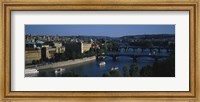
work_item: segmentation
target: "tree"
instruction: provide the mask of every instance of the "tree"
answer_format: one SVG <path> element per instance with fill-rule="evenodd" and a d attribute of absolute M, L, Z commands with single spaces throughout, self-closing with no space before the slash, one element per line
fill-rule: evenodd
<path fill-rule="evenodd" d="M 36 60 L 36 64 L 39 64 L 41 62 L 38 60 Z"/>
<path fill-rule="evenodd" d="M 79 75 L 74 72 L 75 71 L 69 70 L 65 75 L 64 73 L 64 77 L 79 77 Z"/>
<path fill-rule="evenodd" d="M 175 56 L 173 55 L 168 58 L 168 59 L 157 62 L 154 63 L 153 68 L 153 76 L 158 77 L 174 77 L 175 75 Z"/>
<path fill-rule="evenodd" d="M 111 70 L 110 73 L 111 77 L 120 77 L 120 73 L 119 70 Z"/>
<path fill-rule="evenodd" d="M 76 60 L 76 52 L 73 51 L 72 54 L 71 58 L 74 60 L 75 58 Z"/>
<path fill-rule="evenodd" d="M 134 77 L 137 76 L 138 67 L 136 63 L 133 63 L 130 67 L 129 73 L 131 74 L 129 75 L 133 77 L 134 75 Z"/>
<path fill-rule="evenodd" d="M 61 53 L 60 56 L 60 60 L 63 60 L 61 61 L 67 60 L 67 58 L 64 53 Z"/>
<path fill-rule="evenodd" d="M 118 43 L 114 42 L 112 44 L 112 51 L 118 51 L 119 50 L 119 46 Z"/>
<path fill-rule="evenodd" d="M 124 73 L 123 74 L 125 77 L 129 77 L 130 76 L 129 71 L 128 65 L 126 65 L 123 67 L 123 71 Z"/>
<path fill-rule="evenodd" d="M 144 66 L 140 72 L 140 76 L 145 77 L 152 77 L 153 75 L 153 70 L 151 66 L 149 65 L 145 66 Z"/>
<path fill-rule="evenodd" d="M 44 62 L 41 58 L 39 61 L 39 63 L 44 64 Z"/>
<path fill-rule="evenodd" d="M 98 54 L 101 54 L 105 52 L 104 49 L 99 49 Z"/>
<path fill-rule="evenodd" d="M 146 47 L 152 47 L 153 46 L 152 42 L 146 42 Z"/>
<path fill-rule="evenodd" d="M 32 64 L 36 64 L 36 61 L 34 60 L 33 59 Z"/>
<path fill-rule="evenodd" d="M 111 76 L 109 72 L 107 72 L 103 74 L 103 77 L 110 77 Z"/>
<path fill-rule="evenodd" d="M 149 77 L 174 77 L 175 75 L 175 56 L 173 55 L 168 58 L 168 59 L 160 61 L 155 61 L 153 65 L 154 66 L 150 66 L 148 65 L 142 68 L 142 70 L 140 72 L 140 76 Z"/>

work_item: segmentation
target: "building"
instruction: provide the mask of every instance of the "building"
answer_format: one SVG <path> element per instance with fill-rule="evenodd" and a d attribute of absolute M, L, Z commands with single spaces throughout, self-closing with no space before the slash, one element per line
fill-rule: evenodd
<path fill-rule="evenodd" d="M 57 53 L 64 53 L 65 51 L 65 47 L 61 45 L 63 44 L 60 42 L 47 42 L 47 44 L 46 42 L 44 46 L 43 44 L 42 51 L 42 59 L 45 60 L 54 58 L 54 55 Z"/>
<path fill-rule="evenodd" d="M 83 52 L 89 51 L 92 46 L 92 44 L 90 43 L 82 43 L 81 41 L 81 53 L 85 53 Z"/>
<path fill-rule="evenodd" d="M 34 61 L 37 61 L 43 59 L 41 60 L 46 60 L 54 58 L 54 55 L 57 53 L 64 53 L 65 51 L 65 47 L 63 47 L 61 42 L 45 42 L 45 43 L 41 41 L 36 41 L 38 42 L 26 42 L 25 47 L 25 55 L 26 59 L 25 60 L 25 64 L 30 64 Z"/>
<path fill-rule="evenodd" d="M 43 60 L 50 59 L 54 58 L 54 55 L 57 53 L 64 53 L 65 51 L 65 47 L 56 48 L 44 47 L 43 47 L 41 51 L 42 51 L 42 58 Z"/>
<path fill-rule="evenodd" d="M 27 50 L 29 51 L 25 51 L 25 64 L 30 64 L 34 61 L 39 61 L 41 58 L 41 50 Z"/>
<path fill-rule="evenodd" d="M 90 46 L 94 49 L 100 49 L 100 47 L 98 43 L 94 43 Z"/>
<path fill-rule="evenodd" d="M 37 47 L 35 43 L 33 42 L 26 42 L 25 47 L 25 51 L 32 50 L 36 49 Z"/>

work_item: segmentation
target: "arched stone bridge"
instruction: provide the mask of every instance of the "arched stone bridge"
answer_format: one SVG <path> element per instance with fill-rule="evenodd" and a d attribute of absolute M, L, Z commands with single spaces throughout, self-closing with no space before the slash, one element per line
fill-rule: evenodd
<path fill-rule="evenodd" d="M 162 49 L 166 49 L 167 51 L 168 52 L 174 50 L 169 47 L 155 46 L 149 47 L 135 46 L 121 46 L 118 48 L 119 50 L 124 49 L 126 53 L 129 49 L 133 49 L 134 53 L 137 49 L 141 49 L 142 51 L 142 52 L 146 49 L 150 49 L 148 50 L 153 51 L 155 49 L 157 49 L 159 53 L 160 52 L 161 52 Z"/>
<path fill-rule="evenodd" d="M 155 58 L 153 59 L 157 60 L 161 58 L 166 58 L 170 56 L 168 55 L 154 54 L 133 54 L 119 53 L 104 53 L 106 54 L 101 54 L 96 56 L 98 60 L 100 57 L 107 57 L 105 56 L 112 57 L 113 60 L 116 61 L 117 57 L 121 56 L 125 56 L 128 57 L 133 58 L 134 63 L 136 60 L 137 62 L 137 58 L 142 57 L 146 57 Z"/>

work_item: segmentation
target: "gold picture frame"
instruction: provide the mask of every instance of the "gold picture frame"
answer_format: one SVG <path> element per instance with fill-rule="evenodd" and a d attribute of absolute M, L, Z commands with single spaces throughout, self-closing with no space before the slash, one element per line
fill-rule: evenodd
<path fill-rule="evenodd" d="M 34 0 L 30 0 L 26 2 L 23 0 L 17 0 L 9 1 L 5 0 L 1 3 L 2 9 L 1 7 L 2 14 L 1 12 L 2 17 L 1 22 L 2 28 L 0 37 L 1 39 L 0 47 L 1 49 L 1 64 L 0 71 L 1 89 L 0 93 L 1 93 L 0 99 L 12 99 L 41 98 L 76 98 L 76 102 L 77 101 L 85 100 L 91 98 L 97 98 L 102 101 L 104 101 L 99 98 L 127 98 L 124 100 L 128 100 L 131 98 L 137 99 L 140 98 L 145 99 L 149 98 L 153 99 L 158 98 L 167 99 L 165 98 L 172 99 L 180 99 L 179 101 L 183 99 L 195 101 L 199 101 L 199 95 L 199 71 L 198 66 L 199 56 L 198 51 L 199 47 L 197 46 L 199 42 L 198 40 L 199 36 L 197 35 L 200 31 L 197 27 L 199 24 L 199 20 L 198 16 L 200 16 L 198 12 L 199 11 L 199 7 L 200 2 L 198 0 L 190 1 L 192 0 L 180 1 L 176 0 L 172 2 L 171 0 L 163 1 L 155 0 L 151 0 L 151 2 L 143 2 L 139 0 L 133 1 L 129 0 L 125 1 L 121 0 L 116 0 L 118 1 L 111 0 L 112 2 L 101 0 L 96 0 L 92 1 L 88 0 L 78 1 L 67 1 L 53 2 L 53 0 L 43 0 L 46 2 L 35 2 Z M 24 11 L 27 10 L 33 11 L 36 10 L 50 11 L 77 10 L 98 10 L 96 11 L 103 10 L 110 10 L 131 11 L 129 10 L 148 11 L 189 11 L 190 37 L 190 79 L 190 91 L 186 92 L 14 92 L 10 91 L 11 89 L 11 80 L 10 76 L 11 72 L 11 54 L 10 56 L 11 50 L 11 43 L 10 45 L 11 37 L 11 11 Z M 85 99 L 79 99 L 83 97 Z"/>

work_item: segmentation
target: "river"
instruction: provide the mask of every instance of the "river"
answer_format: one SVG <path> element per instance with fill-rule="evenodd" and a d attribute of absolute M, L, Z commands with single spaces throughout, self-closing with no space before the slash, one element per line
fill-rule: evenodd
<path fill-rule="evenodd" d="M 54 69 L 49 69 L 39 70 L 39 74 L 32 75 L 30 76 L 41 77 L 63 77 L 68 76 L 66 75 L 70 73 L 68 72 L 72 72 L 79 75 L 79 76 L 86 77 L 102 77 L 102 75 L 106 72 L 110 71 L 112 67 L 118 67 L 120 72 L 121 76 L 123 76 L 123 67 L 126 65 L 130 66 L 133 62 L 133 59 L 129 57 L 124 56 L 120 56 L 119 58 L 118 56 L 116 61 L 113 61 L 111 57 L 105 57 L 105 61 L 106 65 L 104 66 L 99 66 L 99 61 L 96 60 L 88 62 L 75 65 L 63 67 L 61 67 L 65 70 L 61 73 L 55 74 Z M 137 64 L 139 69 L 138 72 L 143 68 L 141 67 L 148 65 L 152 65 L 154 63 L 154 59 L 149 57 L 139 57 L 141 58 L 137 58 Z M 149 52 L 149 50 L 145 50 L 143 53 L 140 49 L 135 52 L 131 50 L 127 51 L 129 52 L 124 52 L 122 49 L 120 53 L 125 53 L 146 54 L 144 53 L 148 54 Z M 166 55 L 167 53 L 167 51 L 163 49 L 163 51 L 162 49 L 160 54 Z M 109 52 L 112 53 L 116 53 L 114 52 Z M 158 53 L 157 50 L 156 53 Z M 162 60 L 161 58 L 160 60 Z"/>

